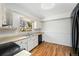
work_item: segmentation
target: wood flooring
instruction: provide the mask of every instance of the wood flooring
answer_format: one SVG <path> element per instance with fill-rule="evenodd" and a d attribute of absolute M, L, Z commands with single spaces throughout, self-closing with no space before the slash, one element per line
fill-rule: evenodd
<path fill-rule="evenodd" d="M 31 51 L 33 57 L 34 56 L 70 56 L 70 54 L 72 51 L 72 49 L 70 47 L 56 44 L 48 43 L 49 42 L 44 42 L 42 43 L 35 48 Z"/>

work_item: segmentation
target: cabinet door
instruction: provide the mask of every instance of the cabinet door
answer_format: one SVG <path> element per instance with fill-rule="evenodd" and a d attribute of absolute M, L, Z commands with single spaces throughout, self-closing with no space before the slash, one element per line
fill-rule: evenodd
<path fill-rule="evenodd" d="M 25 37 L 25 39 L 18 41 L 14 42 L 17 44 L 22 48 L 20 49 L 24 49 L 28 50 L 27 47 L 27 43 L 28 41 Z"/>
<path fill-rule="evenodd" d="M 32 50 L 33 44 L 32 45 L 31 35 L 28 39 L 28 51 Z"/>
<path fill-rule="evenodd" d="M 22 47 L 23 49 L 22 41 L 15 41 L 17 42 L 13 42 L 19 45 L 21 49 Z"/>
<path fill-rule="evenodd" d="M 7 25 L 6 20 L 6 8 L 4 4 L 2 4 L 2 25 Z"/>
<path fill-rule="evenodd" d="M 38 42 L 36 41 L 34 41 L 30 43 L 30 40 L 28 43 L 28 51 L 30 51 L 38 45 Z"/>
<path fill-rule="evenodd" d="M 28 51 L 31 51 L 33 48 L 33 43 L 29 43 L 28 41 Z"/>
<path fill-rule="evenodd" d="M 33 41 L 33 48 L 37 46 L 38 44 L 38 35 L 34 34 L 32 39 Z"/>
<path fill-rule="evenodd" d="M 41 29 L 41 25 L 42 25 L 41 21 L 34 21 L 33 24 L 33 29 Z"/>
<path fill-rule="evenodd" d="M 36 34 L 33 35 L 33 40 L 36 41 L 38 41 L 38 35 Z"/>
<path fill-rule="evenodd" d="M 27 48 L 28 41 L 26 37 L 23 41 L 22 39 L 22 46 L 25 50 L 29 50 Z"/>
<path fill-rule="evenodd" d="M 20 27 L 20 15 L 16 13 L 12 13 L 13 15 L 13 27 L 17 28 L 17 33 L 19 31 Z"/>
<path fill-rule="evenodd" d="M 6 11 L 6 22 L 8 26 L 12 26 L 13 22 L 13 18 L 12 11 L 8 9 Z"/>
<path fill-rule="evenodd" d="M 34 48 L 38 45 L 38 41 L 34 41 L 33 44 L 33 48 Z"/>
<path fill-rule="evenodd" d="M 6 4 L 0 4 L 0 27 L 7 25 L 11 25 L 12 24 L 11 20 L 12 22 L 12 16 L 11 18 L 12 15 L 10 11 L 10 10 L 7 9 L 5 5 Z"/>
<path fill-rule="evenodd" d="M 0 27 L 2 27 L 2 4 L 0 4 Z"/>
<path fill-rule="evenodd" d="M 38 40 L 37 35 L 33 34 L 34 35 L 30 35 L 30 39 L 28 39 L 28 51 L 32 50 L 34 48 L 38 45 Z"/>

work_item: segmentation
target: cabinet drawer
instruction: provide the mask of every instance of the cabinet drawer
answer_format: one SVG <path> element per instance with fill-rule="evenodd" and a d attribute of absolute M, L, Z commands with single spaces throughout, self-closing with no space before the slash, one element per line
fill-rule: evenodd
<path fill-rule="evenodd" d="M 36 36 L 32 37 L 29 37 L 31 38 L 27 40 L 33 42 L 34 41 L 38 41 L 38 37 Z"/>
<path fill-rule="evenodd" d="M 27 43 L 23 43 L 22 46 L 22 48 L 26 49 L 27 51 L 28 49 L 27 50 L 28 44 Z"/>
<path fill-rule="evenodd" d="M 23 38 L 22 43 L 24 43 L 24 44 L 28 42 L 28 39 L 24 39 Z"/>
<path fill-rule="evenodd" d="M 34 41 L 38 42 L 38 40 L 34 39 L 30 39 L 29 38 L 28 43 L 36 42 Z"/>
<path fill-rule="evenodd" d="M 15 41 L 17 42 L 13 42 L 19 45 L 23 43 L 20 41 Z"/>

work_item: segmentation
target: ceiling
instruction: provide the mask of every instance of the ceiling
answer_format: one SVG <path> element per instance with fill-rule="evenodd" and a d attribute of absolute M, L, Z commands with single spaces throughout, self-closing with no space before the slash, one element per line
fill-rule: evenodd
<path fill-rule="evenodd" d="M 28 13 L 35 17 L 40 18 L 38 19 L 43 19 L 47 18 L 51 16 L 63 14 L 71 14 L 72 11 L 76 5 L 76 3 L 52 3 L 53 5 L 52 6 L 50 5 L 51 3 L 8 3 L 10 4 L 5 4 L 8 6 L 12 8 L 13 7 L 14 7 L 20 10 L 21 8 L 24 12 L 25 10 L 25 13 Z M 49 4 L 47 8 L 49 9 L 44 8 L 46 6 L 42 7 L 41 5 L 44 4 Z M 49 8 L 49 7 L 50 7 L 51 8 Z"/>

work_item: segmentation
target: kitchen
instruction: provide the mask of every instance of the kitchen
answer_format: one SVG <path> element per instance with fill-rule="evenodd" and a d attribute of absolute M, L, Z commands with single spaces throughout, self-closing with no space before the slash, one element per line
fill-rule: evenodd
<path fill-rule="evenodd" d="M 0 5 L 0 43 L 1 45 L 4 44 L 6 45 L 6 43 L 12 42 L 20 46 L 20 50 L 21 48 L 22 50 L 22 54 L 26 54 L 30 56 L 30 55 L 34 56 L 38 56 L 42 55 L 43 56 L 54 55 L 54 57 L 56 53 L 57 56 L 63 55 L 65 56 L 69 56 L 71 52 L 71 45 L 72 47 L 71 42 L 71 20 L 70 16 L 73 10 L 77 4 L 75 3 L 45 3 L 47 4 L 43 3 L 3 3 L 1 4 Z M 64 48 L 66 53 L 64 53 L 63 54 Z M 1 55 L 8 55 L 4 53 L 4 54 Z M 21 53 L 19 54 L 20 56 L 21 54 Z M 59 52 L 56 51 L 58 50 Z M 27 53 L 24 52 L 26 51 Z M 53 49 L 54 47 L 54 51 Z M 18 55 L 17 53 L 16 55 Z M 40 54 L 39 53 L 40 51 Z"/>
<path fill-rule="evenodd" d="M 38 45 L 38 36 L 43 34 L 42 33 L 41 30 L 40 32 L 41 26 L 39 26 L 39 23 L 41 25 L 41 22 L 37 20 L 33 20 L 33 17 L 31 20 L 31 17 L 28 17 L 20 13 L 10 9 L 11 8 L 7 8 L 5 4 L 0 4 L 0 20 L 1 18 L 0 23 L 0 44 L 6 43 L 9 42 L 14 42 L 19 45 L 21 46 L 19 47 L 26 49 L 28 51 L 32 50 L 32 49 Z"/>

